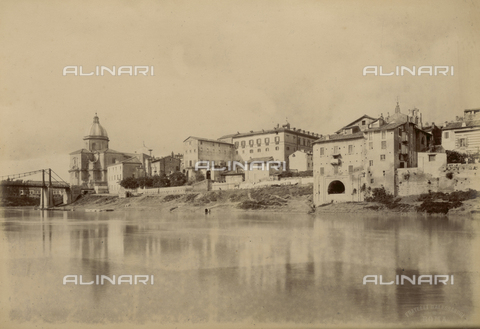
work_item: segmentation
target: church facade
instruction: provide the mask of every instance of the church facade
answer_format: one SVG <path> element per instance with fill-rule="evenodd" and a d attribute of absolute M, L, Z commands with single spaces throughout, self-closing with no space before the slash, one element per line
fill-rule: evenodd
<path fill-rule="evenodd" d="M 86 133 L 83 139 L 84 143 L 84 147 L 74 152 L 70 153 L 70 166 L 69 170 L 70 178 L 70 184 L 74 186 L 81 186 L 85 188 L 94 188 L 97 192 L 108 192 L 108 182 L 107 167 L 133 157 L 137 157 L 140 160 L 139 169 L 143 169 L 147 167 L 150 156 L 143 154 L 120 152 L 113 150 L 109 148 L 109 139 L 106 129 L 99 123 L 99 117 L 95 114 L 92 124 Z"/>

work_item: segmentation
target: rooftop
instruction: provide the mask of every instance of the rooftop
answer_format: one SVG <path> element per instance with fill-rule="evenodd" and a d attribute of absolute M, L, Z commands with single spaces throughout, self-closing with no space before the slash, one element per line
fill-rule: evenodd
<path fill-rule="evenodd" d="M 188 140 L 189 139 L 195 139 L 201 141 L 205 141 L 214 143 L 218 143 L 225 144 L 233 146 L 233 144 L 231 143 L 225 142 L 218 140 L 204 138 L 192 136 L 190 136 L 184 140 L 184 142 Z"/>
<path fill-rule="evenodd" d="M 326 143 L 333 141 L 336 141 L 347 140 L 364 138 L 363 132 L 361 131 L 356 133 L 350 134 L 337 134 L 329 135 L 315 141 L 314 142 L 313 144 Z"/>
<path fill-rule="evenodd" d="M 108 165 L 108 167 L 120 164 L 140 164 L 141 166 L 142 162 L 135 156 L 131 157 L 122 161 L 119 161 L 115 163 Z"/>
<path fill-rule="evenodd" d="M 460 121 L 447 123 L 443 129 L 444 130 L 450 130 L 464 128 L 469 128 L 480 127 L 480 120 L 472 120 L 468 121 Z"/>
<path fill-rule="evenodd" d="M 365 118 L 373 120 L 377 120 L 377 119 L 365 114 L 366 115 L 364 115 L 341 128 L 342 129 L 337 130 L 337 132 L 339 132 L 346 128 L 348 128 L 354 124 L 359 121 Z M 356 126 L 358 125 L 353 125 Z"/>
<path fill-rule="evenodd" d="M 276 133 L 281 132 L 289 133 L 298 135 L 306 137 L 318 137 L 321 135 L 313 132 L 305 132 L 305 130 L 293 128 L 279 127 L 271 129 L 269 129 L 265 130 L 265 129 L 258 131 L 252 131 L 245 133 L 241 133 L 239 132 L 235 134 L 224 135 L 219 139 L 245 137 L 259 135 Z"/>

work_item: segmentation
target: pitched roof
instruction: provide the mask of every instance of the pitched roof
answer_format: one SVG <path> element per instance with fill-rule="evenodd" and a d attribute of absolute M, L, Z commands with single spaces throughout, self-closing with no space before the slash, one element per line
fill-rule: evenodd
<path fill-rule="evenodd" d="M 197 139 L 197 140 L 210 142 L 215 143 L 219 143 L 231 145 L 233 146 L 233 144 L 231 143 L 225 142 L 218 140 L 204 138 L 192 136 L 190 136 L 184 140 L 184 142 L 191 138 L 193 139 Z"/>
<path fill-rule="evenodd" d="M 304 133 L 303 130 L 298 129 L 298 130 L 289 129 L 284 127 L 281 127 L 277 128 L 258 131 L 253 131 L 245 133 L 240 133 L 225 135 L 219 138 L 221 139 L 232 138 L 245 137 L 259 135 L 276 133 L 281 132 L 289 133 L 298 135 L 306 137 L 315 137 L 316 133 L 310 132 L 310 134 Z"/>
<path fill-rule="evenodd" d="M 155 158 L 155 159 L 151 161 L 152 163 L 161 161 L 162 160 L 169 158 L 174 159 L 172 160 L 176 160 L 180 162 L 181 162 L 181 159 L 174 157 L 173 157 L 170 155 L 166 156 L 164 156 L 159 158 Z"/>
<path fill-rule="evenodd" d="M 70 155 L 84 153 L 96 153 L 91 151 L 90 151 L 86 149 L 82 148 L 83 149 L 80 149 L 71 153 L 70 154 Z M 106 150 L 99 152 L 102 153 L 108 153 L 125 154 L 131 154 L 129 153 L 121 152 L 114 150 L 110 149 L 106 149 Z"/>
<path fill-rule="evenodd" d="M 116 153 L 123 154 L 126 152 L 120 152 L 112 149 L 108 149 L 103 152 L 108 153 Z"/>
<path fill-rule="evenodd" d="M 364 115 L 348 124 L 344 126 L 338 130 L 336 131 L 338 132 L 348 127 L 349 127 L 355 123 L 363 119 L 363 118 L 367 118 L 373 120 L 379 120 L 376 118 L 374 118 L 365 114 L 366 115 Z"/>
<path fill-rule="evenodd" d="M 447 124 L 443 129 L 444 130 L 448 130 L 465 128 L 469 128 L 480 127 L 480 120 L 470 120 L 472 121 L 468 121 L 460 122 L 461 121 L 448 123 Z M 465 126 L 462 125 L 465 123 Z"/>
<path fill-rule="evenodd" d="M 132 157 L 131 157 L 122 161 L 119 161 L 115 163 L 110 164 L 106 167 L 108 167 L 120 164 L 140 164 L 141 166 L 142 162 L 135 156 L 134 156 Z"/>
<path fill-rule="evenodd" d="M 381 126 L 379 127 L 368 128 L 365 132 L 374 131 L 389 130 L 394 129 L 405 124 L 406 122 L 393 122 Z"/>
<path fill-rule="evenodd" d="M 70 155 L 84 153 L 93 153 L 86 149 L 81 148 L 83 149 L 80 149 L 69 154 Z"/>
<path fill-rule="evenodd" d="M 364 138 L 363 132 L 356 132 L 358 133 L 348 134 L 336 134 L 327 136 L 317 140 L 312 143 L 314 144 L 323 143 L 327 143 L 333 141 L 356 139 Z"/>

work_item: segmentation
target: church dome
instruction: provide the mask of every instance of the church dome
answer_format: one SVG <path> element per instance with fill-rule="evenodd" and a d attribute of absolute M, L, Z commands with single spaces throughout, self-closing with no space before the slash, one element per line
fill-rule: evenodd
<path fill-rule="evenodd" d="M 98 114 L 95 114 L 92 125 L 91 126 L 86 132 L 86 136 L 84 137 L 92 138 L 96 138 L 107 139 L 108 141 L 108 135 L 106 129 L 99 123 L 99 119 L 97 115 Z"/>

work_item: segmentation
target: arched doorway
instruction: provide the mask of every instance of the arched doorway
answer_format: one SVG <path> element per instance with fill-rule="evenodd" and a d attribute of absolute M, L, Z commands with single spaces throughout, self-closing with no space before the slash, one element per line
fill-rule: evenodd
<path fill-rule="evenodd" d="M 336 180 L 330 183 L 328 187 L 328 194 L 340 194 L 345 193 L 345 188 L 344 184 L 340 181 Z"/>

